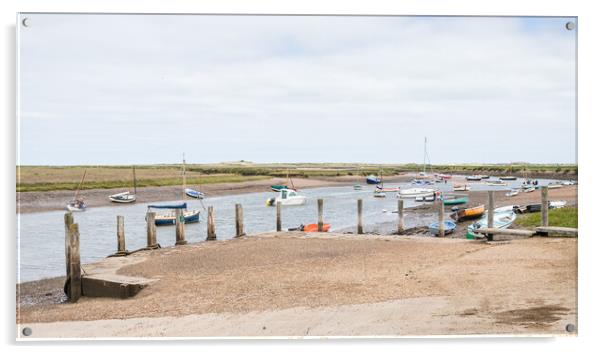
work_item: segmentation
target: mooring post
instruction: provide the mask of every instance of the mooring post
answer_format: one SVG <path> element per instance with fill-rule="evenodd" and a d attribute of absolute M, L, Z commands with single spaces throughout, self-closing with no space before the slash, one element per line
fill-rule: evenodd
<path fill-rule="evenodd" d="M 494 198 L 494 191 L 488 191 L 488 200 L 487 221 L 487 227 L 489 228 L 493 228 L 494 226 L 494 211 L 495 207 Z M 487 238 L 490 241 L 494 240 L 493 239 L 493 235 L 489 234 L 488 233 Z"/>
<path fill-rule="evenodd" d="M 175 211 L 176 233 L 176 240 L 175 244 L 178 245 L 184 245 L 188 243 L 185 239 L 185 218 L 182 209 L 176 209 Z"/>
<path fill-rule="evenodd" d="M 318 204 L 318 232 L 322 232 L 323 230 L 323 199 L 319 198 L 317 202 Z"/>
<path fill-rule="evenodd" d="M 154 212 L 147 212 L 146 216 L 147 226 L 147 249 L 155 249 L 159 248 L 159 246 L 157 242 L 155 221 L 156 213 Z"/>
<path fill-rule="evenodd" d="M 68 289 L 68 297 L 70 302 L 77 302 L 82 295 L 81 276 L 80 251 L 80 237 L 78 224 L 71 224 L 69 227 L 69 276 L 68 280 L 69 284 Z"/>
<path fill-rule="evenodd" d="M 241 237 L 245 235 L 244 230 L 243 213 L 243 209 L 241 204 L 237 203 L 236 205 L 235 203 L 235 220 L 236 236 L 234 237 Z"/>
<path fill-rule="evenodd" d="M 362 199 L 358 199 L 357 202 L 357 234 L 363 234 L 363 201 Z"/>
<path fill-rule="evenodd" d="M 444 237 L 445 235 L 444 214 L 445 216 L 444 204 L 443 200 L 439 200 L 439 210 L 438 217 L 439 227 L 439 231 L 438 236 L 440 237 Z"/>
<path fill-rule="evenodd" d="M 213 206 L 208 206 L 207 211 L 208 211 L 207 222 L 207 236 L 206 240 L 209 241 L 216 240 L 215 226 L 214 221 L 214 211 Z"/>
<path fill-rule="evenodd" d="M 281 215 L 281 203 L 282 202 L 278 201 L 276 203 L 276 231 L 279 232 L 282 230 Z"/>
<path fill-rule="evenodd" d="M 548 202 L 548 188 L 549 187 L 545 186 L 541 188 L 541 199 L 542 203 L 541 212 L 541 226 L 545 227 L 549 226 L 548 215 L 548 211 L 549 207 Z"/>
<path fill-rule="evenodd" d="M 64 216 L 65 236 L 65 249 L 66 269 L 66 273 L 67 279 L 69 276 L 69 258 L 70 238 L 69 229 L 70 225 L 72 225 L 74 220 L 73 215 L 71 212 L 67 212 Z"/>
<path fill-rule="evenodd" d="M 127 253 L 125 246 L 125 238 L 124 221 L 124 217 L 119 215 L 117 217 L 117 251 L 116 255 L 126 255 Z"/>
<path fill-rule="evenodd" d="M 400 235 L 404 232 L 403 210 L 404 206 L 403 205 L 403 199 L 399 198 L 401 199 L 398 199 L 398 230 L 397 230 Z"/>

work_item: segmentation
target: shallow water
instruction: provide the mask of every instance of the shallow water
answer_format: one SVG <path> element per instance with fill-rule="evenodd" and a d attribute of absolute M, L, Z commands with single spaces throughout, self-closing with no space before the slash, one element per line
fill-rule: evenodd
<path fill-rule="evenodd" d="M 282 226 L 284 230 L 306 224 L 317 222 L 317 198 L 324 198 L 324 221 L 331 224 L 331 231 L 353 231 L 357 221 L 357 199 L 363 198 L 363 223 L 366 232 L 392 232 L 398 215 L 390 212 L 397 210 L 397 200 L 394 193 L 388 193 L 386 198 L 372 198 L 374 186 L 364 185 L 363 190 L 355 191 L 351 186 L 307 189 L 300 192 L 308 198 L 306 205 L 282 207 Z M 36 280 L 65 274 L 64 238 L 64 211 L 18 214 L 18 282 Z M 84 264 L 99 260 L 116 251 L 116 215 L 122 215 L 125 219 L 126 248 L 131 251 L 146 246 L 146 220 L 147 203 L 91 208 L 82 213 L 74 213 L 75 222 L 79 224 L 81 260 Z M 265 192 L 208 198 L 202 201 L 187 199 L 188 209 L 201 209 L 201 222 L 185 225 L 187 242 L 204 242 L 206 235 L 206 206 L 213 205 L 218 241 L 234 237 L 234 204 L 242 203 L 245 232 L 251 234 L 275 230 L 275 208 L 266 206 L 264 201 L 277 195 L 273 192 Z M 419 216 L 407 212 L 404 220 L 406 227 L 422 226 L 435 221 L 435 213 L 426 213 Z M 163 247 L 175 245 L 175 226 L 157 227 L 157 240 Z M 471 184 L 472 191 L 485 190 L 504 190 L 521 184 L 521 179 L 508 182 L 510 186 L 488 186 L 484 184 Z M 434 186 L 443 191 L 451 191 L 452 183 L 438 183 Z M 411 199 L 404 199 L 404 208 L 410 208 L 420 204 Z M 384 185 L 387 187 L 414 188 L 411 184 Z M 540 180 L 543 186 L 551 181 Z M 166 204 L 180 201 L 154 203 Z"/>

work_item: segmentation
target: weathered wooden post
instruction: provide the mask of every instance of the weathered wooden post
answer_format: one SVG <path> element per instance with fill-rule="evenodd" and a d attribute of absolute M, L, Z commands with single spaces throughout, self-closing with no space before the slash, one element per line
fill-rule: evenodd
<path fill-rule="evenodd" d="M 159 248 L 159 246 L 157 242 L 155 221 L 156 213 L 154 212 L 147 212 L 146 216 L 147 226 L 147 249 L 155 249 Z"/>
<path fill-rule="evenodd" d="M 68 282 L 69 282 L 67 295 L 70 302 L 77 302 L 82 294 L 81 272 L 80 253 L 80 237 L 78 224 L 71 224 L 69 227 L 69 263 Z"/>
<path fill-rule="evenodd" d="M 398 199 L 398 230 L 397 230 L 400 235 L 404 232 L 403 210 L 403 199 L 399 198 L 401 199 Z"/>
<path fill-rule="evenodd" d="M 363 234 L 363 201 L 362 199 L 358 199 L 357 202 L 357 234 Z"/>
<path fill-rule="evenodd" d="M 487 221 L 487 227 L 489 228 L 493 228 L 494 226 L 494 211 L 495 207 L 494 198 L 494 191 L 488 191 L 488 200 Z M 487 238 L 490 241 L 494 240 L 493 239 L 493 235 L 489 234 L 488 233 Z"/>
<path fill-rule="evenodd" d="M 127 252 L 125 246 L 125 238 L 124 221 L 124 217 L 119 215 L 117 217 L 117 253 L 114 255 L 118 255 L 122 256 L 127 255 Z"/>
<path fill-rule="evenodd" d="M 175 210 L 176 232 L 176 245 L 184 245 L 188 243 L 185 239 L 185 218 L 182 209 L 177 209 Z"/>
<path fill-rule="evenodd" d="M 548 187 L 544 185 L 541 189 L 541 200 L 542 204 L 541 211 L 541 226 L 545 227 L 549 226 L 548 215 L 549 206 L 548 203 Z"/>
<path fill-rule="evenodd" d="M 276 231 L 279 232 L 282 230 L 281 215 L 281 203 L 282 202 L 278 201 L 276 203 Z"/>
<path fill-rule="evenodd" d="M 214 215 L 214 211 L 213 206 L 209 206 L 207 209 L 208 213 L 207 220 L 207 236 L 206 240 L 209 241 L 216 240 L 215 226 Z"/>
<path fill-rule="evenodd" d="M 445 216 L 444 204 L 443 200 L 440 200 L 439 205 L 438 221 L 439 223 L 439 231 L 438 236 L 440 237 L 444 237 L 445 235 L 444 215 Z"/>
<path fill-rule="evenodd" d="M 241 237 L 245 235 L 244 231 L 243 212 L 242 205 L 237 203 L 235 206 L 235 220 L 236 236 L 234 237 Z"/>
<path fill-rule="evenodd" d="M 323 230 L 323 199 L 319 198 L 317 202 L 318 204 L 318 232 L 322 232 Z"/>
<path fill-rule="evenodd" d="M 65 232 L 65 249 L 66 269 L 66 273 L 67 279 L 69 276 L 69 250 L 70 246 L 69 229 L 70 225 L 72 225 L 74 220 L 73 218 L 73 214 L 71 212 L 67 212 L 64 216 Z"/>

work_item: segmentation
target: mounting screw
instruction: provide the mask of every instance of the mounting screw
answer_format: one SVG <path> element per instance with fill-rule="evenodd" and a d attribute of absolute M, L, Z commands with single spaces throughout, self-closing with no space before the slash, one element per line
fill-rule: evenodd
<path fill-rule="evenodd" d="M 26 328 L 23 328 L 22 332 L 24 336 L 30 336 L 32 333 L 32 329 L 28 327 L 24 327 Z"/>
<path fill-rule="evenodd" d="M 571 333 L 575 331 L 576 329 L 575 325 L 573 324 L 567 324 L 565 328 L 567 332 Z"/>
<path fill-rule="evenodd" d="M 575 23 L 571 21 L 570 21 L 565 24 L 565 28 L 568 30 L 573 30 L 575 27 Z"/>
<path fill-rule="evenodd" d="M 29 20 L 26 16 L 25 18 L 23 18 L 21 22 L 24 27 L 29 27 Z"/>

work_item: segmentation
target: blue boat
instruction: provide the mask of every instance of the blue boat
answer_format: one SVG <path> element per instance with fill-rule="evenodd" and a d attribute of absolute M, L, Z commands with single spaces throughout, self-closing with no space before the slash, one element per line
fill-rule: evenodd
<path fill-rule="evenodd" d="M 368 184 L 379 184 L 381 183 L 381 179 L 373 175 L 371 175 L 366 178 L 367 185 Z"/>
<path fill-rule="evenodd" d="M 199 199 L 203 199 L 204 197 L 204 193 L 189 188 L 185 188 L 185 191 L 186 195 L 192 198 Z"/>
<path fill-rule="evenodd" d="M 453 232 L 455 230 L 456 226 L 457 225 L 453 222 L 445 219 L 444 224 L 444 232 L 445 234 L 449 234 Z M 433 223 L 432 223 L 428 226 L 430 231 L 435 234 L 439 234 L 439 222 L 435 222 Z"/>
<path fill-rule="evenodd" d="M 155 226 L 176 225 L 176 220 L 175 211 L 168 214 L 156 215 L 155 220 Z M 184 210 L 183 213 L 184 223 L 192 223 L 199 222 L 200 218 L 200 210 L 194 210 L 190 211 Z M 187 203 L 181 203 L 183 204 L 165 205 L 148 205 L 148 209 L 173 209 L 171 210 L 180 209 L 187 209 Z"/>

